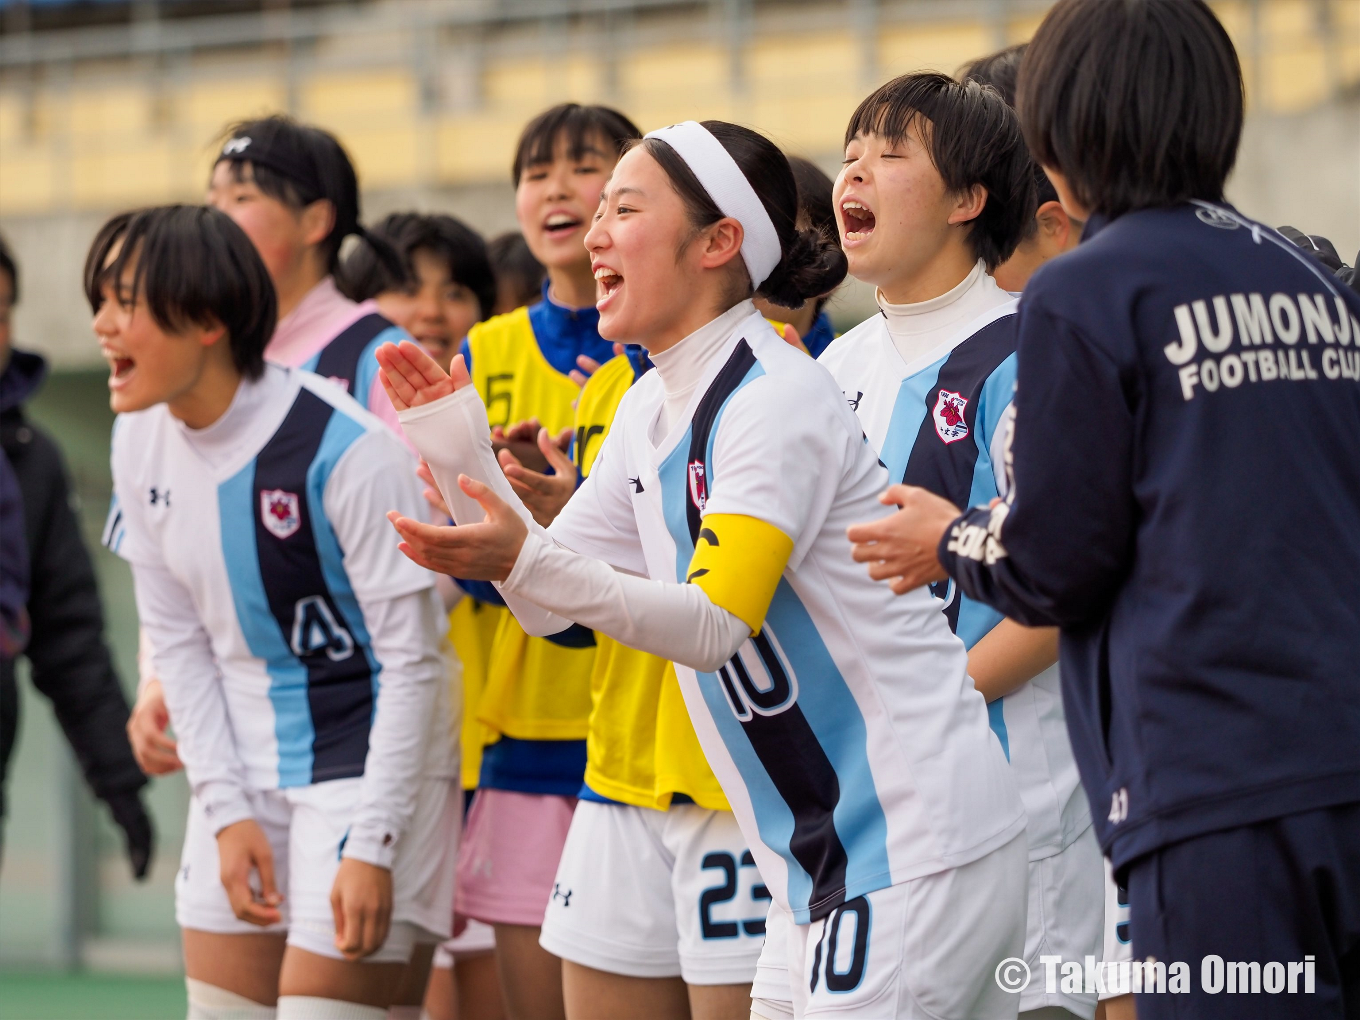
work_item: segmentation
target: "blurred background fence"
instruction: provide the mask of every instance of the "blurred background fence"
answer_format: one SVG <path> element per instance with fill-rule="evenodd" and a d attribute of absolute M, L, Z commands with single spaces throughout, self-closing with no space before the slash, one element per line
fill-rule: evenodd
<path fill-rule="evenodd" d="M 448 211 L 489 234 L 514 227 L 509 163 L 522 122 L 545 106 L 570 99 L 617 104 L 646 130 L 681 119 L 717 117 L 745 123 L 834 172 L 847 116 L 872 86 L 920 67 L 952 72 L 966 60 L 1031 36 L 1049 0 L 0 0 L 0 228 L 20 261 L 23 293 L 16 315 L 15 343 L 48 355 L 58 370 L 34 408 L 69 456 L 90 540 L 96 542 L 108 495 L 107 440 L 111 418 L 78 280 L 85 248 L 106 215 L 134 205 L 200 200 L 223 127 L 232 120 L 280 110 L 335 131 L 357 162 L 368 220 L 399 208 Z M 45 703 L 29 689 L 25 694 L 0 890 L 0 966 L 173 971 L 179 965 L 171 894 L 187 794 L 181 777 L 157 780 L 150 794 L 160 834 L 160 857 L 146 886 L 132 884 L 114 831 L 91 805 Z M 1330 236 L 1349 262 L 1360 245 L 1360 0 L 1221 0 L 1212 4 L 1238 46 L 1248 87 L 1248 125 L 1229 196 L 1250 216 Z M 127 569 L 100 549 L 98 559 L 112 642 L 129 693 L 135 681 L 135 614 Z M 853 321 L 865 297 L 852 291 L 838 305 L 842 322 Z"/>

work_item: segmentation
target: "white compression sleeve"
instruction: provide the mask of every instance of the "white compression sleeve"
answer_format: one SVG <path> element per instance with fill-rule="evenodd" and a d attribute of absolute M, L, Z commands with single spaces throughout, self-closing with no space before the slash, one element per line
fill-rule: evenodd
<path fill-rule="evenodd" d="M 602 561 L 557 546 L 550 537 L 530 533 L 510 575 L 500 587 L 505 596 L 519 595 L 558 615 L 604 633 L 627 646 L 706 672 L 714 671 L 732 657 L 752 632 L 745 622 L 712 602 L 702 589 L 694 585 L 662 582 L 620 573 Z"/>
<path fill-rule="evenodd" d="M 524 520 L 531 534 L 544 532 L 506 480 L 492 449 L 485 409 L 475 388 L 469 385 L 435 402 L 399 412 L 399 418 L 405 434 L 429 466 L 439 489 L 456 522 L 467 524 L 483 521 L 485 514 L 479 503 L 463 493 L 457 482 L 460 473 L 485 483 Z M 566 630 L 574 621 L 555 617 L 532 603 L 507 599 L 507 604 L 527 633 L 537 636 L 546 636 Z"/>
<path fill-rule="evenodd" d="M 728 660 L 751 633 L 745 623 L 715 604 L 696 586 L 654 581 L 616 572 L 604 562 L 560 548 L 535 521 L 512 490 L 492 452 L 485 409 L 474 387 L 468 386 L 436 402 L 401 412 L 402 426 L 428 464 L 456 520 L 475 523 L 485 516 L 480 506 L 457 487 L 458 474 L 466 474 L 485 483 L 520 514 L 530 531 L 511 575 L 496 585 L 526 632 L 543 636 L 561 631 L 574 622 L 599 630 L 624 644 L 708 672 Z"/>
<path fill-rule="evenodd" d="M 437 699 L 438 686 L 447 683 L 447 669 L 440 652 L 441 613 L 432 588 L 390 599 L 361 604 L 375 659 L 381 664 L 377 702 L 361 784 L 359 807 L 345 844 L 344 856 L 391 869 L 401 836 L 409 827 L 425 768 L 427 743 L 431 738 L 431 715 Z"/>

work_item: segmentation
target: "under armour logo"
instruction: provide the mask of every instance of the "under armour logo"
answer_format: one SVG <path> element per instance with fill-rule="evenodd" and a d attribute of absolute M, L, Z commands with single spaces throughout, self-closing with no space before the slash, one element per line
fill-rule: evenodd
<path fill-rule="evenodd" d="M 569 907 L 573 890 L 568 889 L 564 892 L 561 888 L 560 883 L 555 882 L 551 898 L 552 902 L 560 899 L 564 907 Z"/>
<path fill-rule="evenodd" d="M 224 145 L 222 151 L 222 156 L 226 156 L 243 153 L 253 141 L 249 136 L 243 136 L 230 139 Z"/>
<path fill-rule="evenodd" d="M 644 488 L 641 481 L 640 477 L 631 477 L 627 480 L 633 485 L 635 494 L 639 494 L 644 492 Z"/>
<path fill-rule="evenodd" d="M 170 491 L 167 489 L 160 489 L 156 487 L 151 487 L 149 491 L 149 501 L 152 506 L 163 505 L 168 508 L 170 505 Z"/>
<path fill-rule="evenodd" d="M 857 412 L 861 400 L 863 396 L 863 391 L 857 391 L 855 397 L 848 400 L 851 410 Z"/>

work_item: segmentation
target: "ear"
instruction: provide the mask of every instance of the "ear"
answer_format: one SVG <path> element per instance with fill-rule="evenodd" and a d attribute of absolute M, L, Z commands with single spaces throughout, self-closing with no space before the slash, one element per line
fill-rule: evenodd
<path fill-rule="evenodd" d="M 1036 211 L 1036 219 L 1041 233 L 1059 250 L 1066 250 L 1073 230 L 1073 222 L 1059 202 L 1055 200 L 1050 200 L 1041 204 Z"/>
<path fill-rule="evenodd" d="M 744 239 L 744 231 L 739 221 L 729 217 L 725 217 L 705 229 L 698 242 L 701 246 L 700 255 L 700 267 L 708 269 L 717 268 L 727 264 L 738 256 Z"/>
<path fill-rule="evenodd" d="M 194 324 L 197 342 L 204 347 L 211 347 L 223 340 L 227 333 L 226 327 L 214 319 L 210 325 Z"/>
<path fill-rule="evenodd" d="M 974 184 L 970 188 L 955 195 L 955 206 L 951 212 L 947 222 L 951 225 L 963 224 L 971 221 L 981 214 L 986 204 L 988 193 L 986 188 L 980 184 Z"/>
<path fill-rule="evenodd" d="M 319 245 L 330 233 L 334 226 L 336 216 L 334 204 L 326 199 L 319 199 L 306 206 L 302 211 L 300 218 L 305 242 L 309 245 Z"/>

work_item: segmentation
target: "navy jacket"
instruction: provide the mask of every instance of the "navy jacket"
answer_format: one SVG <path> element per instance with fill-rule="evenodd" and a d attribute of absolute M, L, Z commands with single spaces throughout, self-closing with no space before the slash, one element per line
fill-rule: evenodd
<path fill-rule="evenodd" d="M 1011 503 L 969 511 L 940 542 L 940 559 L 966 593 L 1025 623 L 1059 625 L 1065 705 L 1070 734 L 1102 845 L 1118 867 L 1164 845 L 1196 835 L 1360 798 L 1360 297 L 1292 243 L 1227 206 L 1198 203 L 1090 221 L 1081 246 L 1038 271 L 1020 301 Z"/>

